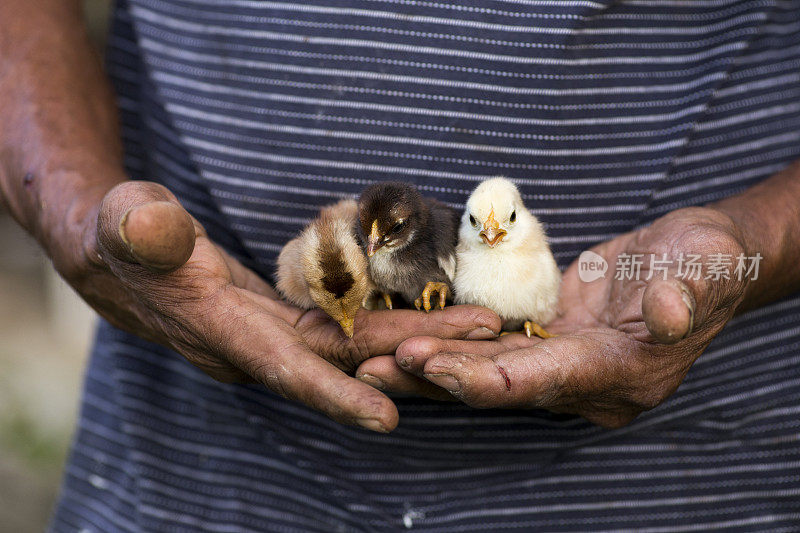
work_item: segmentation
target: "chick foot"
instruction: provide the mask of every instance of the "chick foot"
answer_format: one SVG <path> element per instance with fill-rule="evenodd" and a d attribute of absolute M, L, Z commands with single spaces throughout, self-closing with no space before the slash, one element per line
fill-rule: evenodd
<path fill-rule="evenodd" d="M 447 283 L 437 282 L 428 282 L 422 292 L 421 298 L 417 298 L 414 303 L 417 310 L 423 308 L 428 313 L 431 309 L 431 303 L 430 301 L 432 293 L 438 292 L 439 296 L 439 307 L 443 310 L 446 304 L 446 300 L 449 290 Z"/>
<path fill-rule="evenodd" d="M 526 334 L 529 338 L 533 335 L 545 339 L 555 337 L 555 335 L 551 334 L 539 325 L 533 322 L 529 321 L 525 321 L 523 327 Z"/>
<path fill-rule="evenodd" d="M 386 293 L 383 293 L 383 297 L 386 307 L 389 311 L 393 309 L 393 305 L 392 300 L 390 294 Z"/>
<path fill-rule="evenodd" d="M 520 331 L 501 331 L 500 336 L 518 333 L 522 333 L 526 334 L 529 338 L 534 335 L 543 339 L 555 337 L 556 335 L 551 334 L 539 325 L 530 321 L 525 321 L 523 327 L 524 329 Z"/>

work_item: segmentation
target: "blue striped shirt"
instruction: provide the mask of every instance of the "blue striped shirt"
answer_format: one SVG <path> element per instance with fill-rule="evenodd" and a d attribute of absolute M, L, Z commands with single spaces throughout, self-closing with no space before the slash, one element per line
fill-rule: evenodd
<path fill-rule="evenodd" d="M 461 0 L 315 0 L 308 2 L 252 0 L 118 0 L 109 43 L 109 71 L 117 90 L 130 176 L 157 180 L 171 189 L 218 243 L 269 280 L 278 251 L 324 206 L 380 180 L 404 180 L 460 209 L 478 181 L 501 174 L 518 182 L 525 202 L 546 226 L 558 264 L 564 269 L 583 249 L 646 224 L 676 208 L 706 203 L 742 191 L 800 158 L 800 2 L 771 0 Z M 321 415 L 258 387 L 216 383 L 175 354 L 102 324 L 88 369 L 80 419 L 52 529 L 56 531 L 430 531 L 800 531 L 800 296 L 795 296 L 734 318 L 699 359 L 675 395 L 622 429 L 604 430 L 576 417 L 533 410 L 482 410 L 412 398 L 397 398 L 401 425 L 387 436 L 339 425 Z"/>

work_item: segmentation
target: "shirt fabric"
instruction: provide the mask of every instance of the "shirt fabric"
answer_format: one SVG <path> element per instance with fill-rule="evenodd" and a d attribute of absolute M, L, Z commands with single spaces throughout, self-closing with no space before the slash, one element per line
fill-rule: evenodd
<path fill-rule="evenodd" d="M 113 20 L 107 63 L 119 97 L 129 175 L 166 184 L 220 245 L 269 280 L 278 251 L 324 206 L 380 180 L 403 180 L 460 209 L 477 182 L 500 174 L 515 180 L 530 210 L 543 222 L 562 270 L 586 248 L 647 224 L 674 209 L 709 202 L 742 191 L 800 158 L 800 1 L 546 0 L 314 0 L 307 2 L 252 0 L 119 0 Z M 259 387 L 217 383 L 174 353 L 101 323 L 87 372 L 79 423 L 51 530 L 56 531 L 447 531 L 800 531 L 800 297 L 794 296 L 734 318 L 698 360 L 674 396 L 625 427 L 608 431 L 576 417 L 537 410 L 483 410 L 413 398 L 397 398 L 401 425 L 388 436 L 339 425 L 320 414 Z"/>

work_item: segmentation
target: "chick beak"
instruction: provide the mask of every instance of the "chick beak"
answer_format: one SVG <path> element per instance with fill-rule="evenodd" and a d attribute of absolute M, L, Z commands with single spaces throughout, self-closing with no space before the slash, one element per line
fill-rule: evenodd
<path fill-rule="evenodd" d="M 378 249 L 382 247 L 384 243 L 382 241 L 383 236 L 380 233 L 378 229 L 378 224 L 377 220 L 373 221 L 371 232 L 369 236 L 367 250 L 367 256 L 372 257 Z"/>
<path fill-rule="evenodd" d="M 495 220 L 493 210 L 493 208 L 483 225 L 483 228 L 480 235 L 488 246 L 492 248 L 502 241 L 503 237 L 507 234 L 506 230 L 500 228 L 499 223 Z"/>
<path fill-rule="evenodd" d="M 352 338 L 354 334 L 354 317 L 350 317 L 346 311 L 344 303 L 341 302 L 343 318 L 339 322 L 340 326 L 347 337 Z"/>

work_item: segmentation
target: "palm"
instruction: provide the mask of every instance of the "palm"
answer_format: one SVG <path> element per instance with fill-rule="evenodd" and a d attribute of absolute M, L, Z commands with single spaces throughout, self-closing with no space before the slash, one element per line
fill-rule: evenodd
<path fill-rule="evenodd" d="M 334 322 L 319 311 L 306 312 L 281 301 L 269 284 L 218 247 L 207 236 L 202 226 L 190 217 L 168 190 L 152 182 L 123 182 L 107 192 L 97 209 L 97 217 L 83 229 L 87 234 L 77 236 L 86 249 L 65 274 L 87 301 L 114 325 L 171 348 L 211 376 L 222 381 L 256 381 L 289 398 L 298 400 L 338 420 L 378 431 L 389 431 L 397 424 L 397 410 L 387 397 L 344 373 L 370 355 L 392 353 L 400 343 L 417 332 L 444 338 L 475 338 L 490 338 L 499 327 L 499 317 L 484 308 L 450 309 L 433 317 L 411 311 L 360 313 L 356 322 L 357 336 L 349 340 Z"/>
<path fill-rule="evenodd" d="M 727 218 L 707 209 L 689 209 L 671 213 L 647 228 L 618 237 L 592 249 L 608 261 L 610 267 L 604 278 L 589 282 L 580 281 L 576 262 L 563 275 L 559 315 L 547 328 L 558 336 L 546 340 L 529 339 L 522 335 L 509 335 L 492 342 L 443 341 L 436 339 L 411 339 L 398 348 L 397 359 L 406 370 L 447 388 L 456 398 L 476 407 L 544 407 L 555 411 L 577 413 L 598 424 L 614 427 L 628 422 L 644 410 L 654 407 L 675 391 L 696 358 L 730 318 L 743 294 L 744 284 L 731 280 L 676 280 L 677 258 L 682 254 L 700 254 L 706 258 L 716 252 L 736 255 L 741 249 Z M 647 254 L 638 279 L 615 280 L 615 264 L 619 254 Z M 674 260 L 665 281 L 661 272 L 651 277 L 647 267 L 649 254 Z"/>
<path fill-rule="evenodd" d="M 563 274 L 559 305 L 560 314 L 549 326 L 555 332 L 568 333 L 585 328 L 596 327 L 603 327 L 616 329 L 625 322 L 641 320 L 641 305 L 632 307 L 640 312 L 633 316 L 625 315 L 624 310 L 630 307 L 631 299 L 641 299 L 641 290 L 645 285 L 640 282 L 615 280 L 612 264 L 603 277 L 591 282 L 585 282 L 580 279 L 578 262 L 576 259 Z M 631 235 L 624 235 L 614 240 L 601 244 L 591 250 L 611 263 L 618 254 L 625 252 L 629 253 Z"/>

